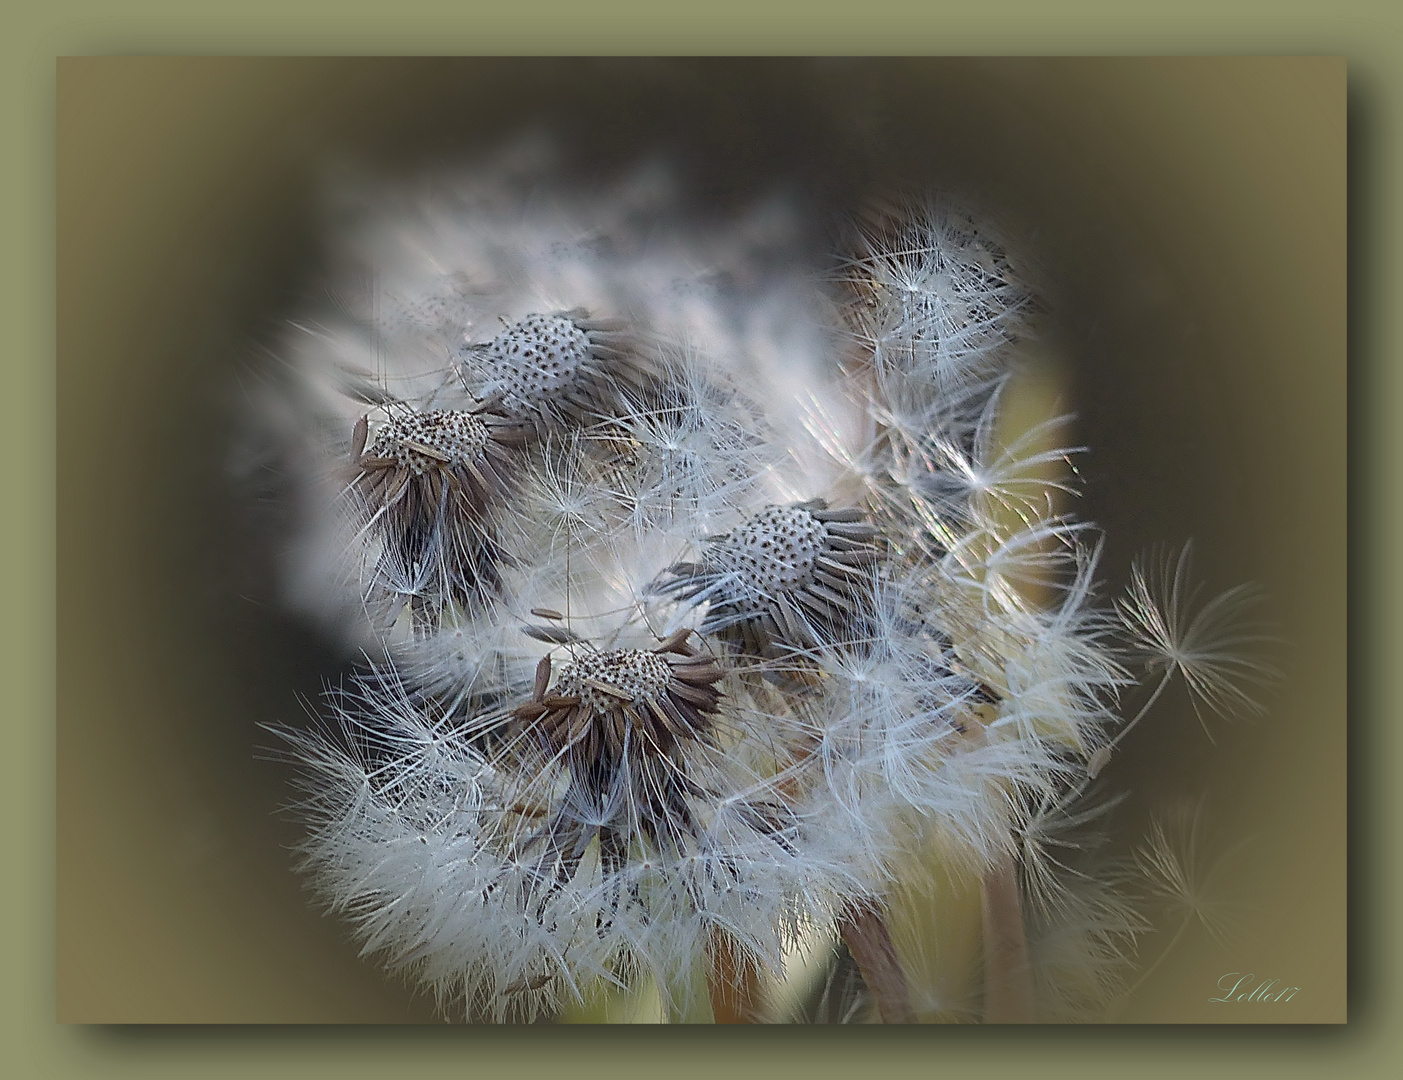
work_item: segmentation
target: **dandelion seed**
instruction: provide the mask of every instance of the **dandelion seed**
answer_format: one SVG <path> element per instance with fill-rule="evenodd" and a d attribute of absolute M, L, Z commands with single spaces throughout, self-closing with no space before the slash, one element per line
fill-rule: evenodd
<path fill-rule="evenodd" d="M 1202 586 L 1190 586 L 1192 545 L 1187 543 L 1175 561 L 1166 551 L 1152 557 L 1149 567 L 1138 561 L 1132 568 L 1132 580 L 1125 597 L 1116 599 L 1116 611 L 1130 635 L 1132 649 L 1143 660 L 1151 673 L 1161 669 L 1164 673 L 1148 701 L 1095 758 L 1093 776 L 1105 766 L 1112 751 L 1149 711 L 1178 672 L 1184 678 L 1195 713 L 1211 742 L 1212 738 L 1204 714 L 1204 708 L 1221 716 L 1262 712 L 1261 704 L 1244 688 L 1249 685 L 1264 685 L 1279 677 L 1274 668 L 1253 655 L 1272 639 L 1244 617 L 1261 599 L 1260 591 L 1249 585 L 1239 585 L 1198 606 Z"/>
<path fill-rule="evenodd" d="M 1146 842 L 1133 852 L 1136 865 L 1142 874 L 1150 901 L 1159 903 L 1171 916 L 1179 916 L 1179 926 L 1153 962 L 1125 993 L 1132 994 L 1150 978 L 1191 927 L 1197 925 L 1214 940 L 1223 944 L 1250 911 L 1225 888 L 1224 875 L 1247 843 L 1238 843 L 1209 861 L 1207 850 L 1206 795 L 1193 802 L 1176 804 L 1152 819 Z"/>
<path fill-rule="evenodd" d="M 1246 842 L 1240 843 L 1209 861 L 1207 850 L 1206 798 L 1200 797 L 1196 802 L 1179 804 L 1152 818 L 1146 843 L 1135 851 L 1135 861 L 1144 876 L 1150 896 L 1181 917 L 1186 924 L 1196 924 L 1221 943 L 1245 913 L 1243 906 L 1224 890 L 1224 875 Z"/>
<path fill-rule="evenodd" d="M 1130 892 L 1132 874 L 1120 863 L 1087 861 L 1059 882 L 1059 897 L 1055 911 L 1032 912 L 1029 917 L 1029 944 L 1033 971 L 1047 1020 L 1095 1022 L 1105 1018 L 1107 1008 L 1125 993 L 1133 966 L 1135 941 L 1151 929 Z"/>
<path fill-rule="evenodd" d="M 1166 553 L 1134 565 L 1128 595 L 1117 606 L 1134 643 L 1153 670 L 1157 667 L 1182 674 L 1201 721 L 1203 707 L 1223 717 L 1243 712 L 1260 713 L 1263 706 L 1244 689 L 1245 684 L 1264 684 L 1277 676 L 1273 669 L 1251 655 L 1271 638 L 1245 619 L 1246 612 L 1261 601 L 1261 592 L 1252 585 L 1238 585 L 1199 605 L 1202 585 L 1191 585 L 1192 544 L 1186 544 L 1175 561 Z"/>

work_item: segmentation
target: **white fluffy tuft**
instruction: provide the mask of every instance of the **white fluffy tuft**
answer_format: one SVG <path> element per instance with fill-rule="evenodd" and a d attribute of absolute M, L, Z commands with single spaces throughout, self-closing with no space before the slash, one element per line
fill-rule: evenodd
<path fill-rule="evenodd" d="M 803 260 L 799 221 L 779 203 L 724 227 L 692 225 L 666 175 L 648 169 L 590 197 L 510 158 L 434 184 L 432 197 L 370 187 L 353 193 L 334 305 L 297 321 L 286 350 L 297 380 L 277 412 L 308 502 L 302 539 L 288 561 L 289 599 L 383 660 L 336 693 L 324 728 L 285 734 L 306 771 L 304 867 L 331 908 L 351 921 L 367 950 L 480 1017 L 530 1019 L 585 1000 L 592 986 L 655 980 L 673 1012 L 690 1009 L 694 968 L 721 937 L 747 962 L 768 973 L 848 906 L 898 895 L 911 864 L 932 848 L 963 875 L 1018 855 L 1037 898 L 1035 943 L 1071 1012 L 1118 984 L 1122 941 L 1140 930 L 1113 875 L 1079 883 L 1046 859 L 1058 823 L 1109 753 L 1118 697 L 1131 680 L 1114 633 L 1127 631 L 1153 667 L 1183 673 L 1198 701 L 1218 710 L 1247 706 L 1234 591 L 1193 613 L 1176 570 L 1136 570 L 1129 596 L 1113 612 L 1095 603 L 1099 540 L 1064 511 L 1058 420 L 1006 438 L 999 430 L 1016 344 L 1031 331 L 1035 305 L 1004 244 L 959 211 L 925 200 L 878 219 L 847 258 L 836 290 Z M 1146 867 L 1168 873 L 1159 843 Z"/>

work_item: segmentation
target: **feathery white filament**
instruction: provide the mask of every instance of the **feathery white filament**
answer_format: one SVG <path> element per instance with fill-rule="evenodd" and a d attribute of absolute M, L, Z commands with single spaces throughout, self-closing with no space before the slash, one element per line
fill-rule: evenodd
<path fill-rule="evenodd" d="M 310 774 L 304 864 L 330 905 L 353 921 L 367 949 L 480 1015 L 532 1018 L 584 997 L 592 981 L 627 986 L 650 974 L 672 996 L 719 934 L 766 972 L 850 905 L 894 895 L 908 862 L 933 845 L 952 868 L 974 873 L 1018 851 L 1038 900 L 1036 945 L 1075 1009 L 1117 983 L 1122 942 L 1140 928 L 1111 876 L 1080 888 L 1048 854 L 1073 802 L 1116 745 L 1106 732 L 1128 675 L 1113 640 L 1113 614 L 1093 603 L 1099 547 L 1091 530 L 1056 507 L 1066 479 L 1043 474 L 1073 451 L 1046 445 L 1053 421 L 1002 446 L 992 436 L 1010 374 L 1009 346 L 1027 333 L 1034 300 L 1002 244 L 968 217 L 925 201 L 873 227 L 846 262 L 842 298 L 819 287 L 791 218 L 759 217 L 717 230 L 691 226 L 657 177 L 590 199 L 559 185 L 530 200 L 507 169 L 457 179 L 439 205 L 397 205 L 351 238 L 350 254 L 377 267 L 376 295 L 301 326 L 298 445 L 327 507 L 306 541 L 331 569 L 301 586 L 340 628 L 362 599 L 385 661 L 337 698 L 331 731 L 287 736 Z M 1136 571 L 1119 620 L 1154 666 L 1184 675 L 1197 700 L 1219 710 L 1248 706 L 1236 591 L 1193 611 L 1182 562 L 1173 572 Z M 332 495 L 360 492 L 355 514 Z M 756 257 L 788 274 L 754 273 Z"/>

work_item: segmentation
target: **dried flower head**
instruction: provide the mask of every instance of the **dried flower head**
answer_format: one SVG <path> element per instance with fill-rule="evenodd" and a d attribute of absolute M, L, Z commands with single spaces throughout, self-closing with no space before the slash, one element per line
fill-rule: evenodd
<path fill-rule="evenodd" d="M 711 658 L 688 647 L 680 636 L 648 647 L 580 651 L 553 676 L 549 658 L 539 663 L 528 699 L 512 707 L 465 714 L 449 710 L 383 671 L 337 696 L 335 722 L 326 733 L 284 733 L 309 771 L 303 814 L 312 824 L 304 865 L 334 909 L 353 918 L 369 952 L 381 953 L 392 967 L 410 967 L 445 1000 L 462 998 L 472 1014 L 526 1019 L 584 997 L 593 979 L 629 987 L 648 974 L 673 998 L 685 994 L 686 974 L 718 932 L 751 964 L 773 972 L 802 925 L 824 921 L 853 886 L 864 857 L 850 837 L 809 823 L 786 795 L 785 770 L 776 771 L 771 721 L 738 686 L 720 687 L 726 676 Z"/>
<path fill-rule="evenodd" d="M 900 411 L 952 415 L 980 405 L 991 380 L 997 381 L 1006 370 L 1001 348 L 1024 332 L 1034 305 L 1029 287 L 1014 267 L 1005 242 L 964 210 L 925 197 L 890 204 L 870 214 L 843 275 L 853 295 L 847 319 L 880 383 L 881 391 Z M 935 425 L 928 424 L 919 431 L 931 432 Z"/>
<path fill-rule="evenodd" d="M 568 764 L 574 801 L 597 808 L 592 834 L 614 854 L 625 851 L 631 838 L 645 838 L 653 846 L 676 852 L 683 846 L 683 833 L 694 834 L 695 822 L 688 804 L 695 785 L 686 774 L 686 743 L 710 739 L 720 695 L 715 685 L 723 674 L 709 656 L 695 652 L 678 635 L 653 650 L 619 650 L 584 654 L 561 670 L 553 688 L 548 685 L 551 668 L 549 656 L 542 660 L 532 701 L 513 710 L 522 742 L 532 742 L 546 760 L 564 759 Z M 591 837 L 583 836 L 570 845 L 578 853 Z"/>
<path fill-rule="evenodd" d="M 418 627 L 436 624 L 445 605 L 479 603 L 500 585 L 495 563 L 497 547 L 484 518 L 491 504 L 509 489 L 513 464 L 509 452 L 522 441 L 520 429 L 483 414 L 451 410 L 412 411 L 397 408 L 377 430 L 367 449 L 368 417 L 358 420 L 351 443 L 355 474 L 351 487 L 363 533 L 375 536 L 378 550 L 367 600 L 380 602 L 388 625 L 408 603 Z"/>
<path fill-rule="evenodd" d="M 364 556 L 354 569 L 356 597 L 375 608 L 388 659 L 336 697 L 329 731 L 288 735 L 310 775 L 305 865 L 331 906 L 352 918 L 367 947 L 480 1016 L 532 1018 L 587 997 L 596 983 L 628 988 L 651 976 L 670 1006 L 695 997 L 697 965 L 724 956 L 713 977 L 775 975 L 801 940 L 841 935 L 885 1018 L 916 1016 L 885 915 L 887 900 L 912 895 L 911 866 L 935 856 L 941 872 L 997 890 L 1007 956 L 1029 956 L 1014 861 L 1035 893 L 1034 942 L 1077 1009 L 1116 982 L 1122 940 L 1140 925 L 1121 901 L 1119 869 L 1082 886 L 1048 848 L 1114 745 L 1115 705 L 1130 679 L 1113 636 L 1116 612 L 1095 602 L 1100 542 L 1057 504 L 1069 483 L 1048 471 L 1072 451 L 1048 445 L 1054 423 L 1005 439 L 998 426 L 1014 366 L 1009 348 L 1030 332 L 1034 304 L 1005 247 L 966 215 L 923 201 L 879 222 L 846 262 L 844 299 L 824 292 L 781 216 L 718 230 L 695 229 L 648 185 L 541 211 L 492 171 L 459 184 L 445 207 L 394 213 L 365 242 L 392 284 L 350 320 L 316 331 L 305 392 L 316 461 L 368 402 L 351 440 L 354 538 L 326 530 Z M 1190 617 L 1181 566 L 1161 582 L 1138 568 L 1118 623 L 1164 672 L 1182 671 L 1197 697 L 1216 707 L 1242 704 L 1242 634 L 1225 629 L 1235 592 Z M 989 985 L 1012 986 L 1028 971 L 989 971 Z M 407 604 L 413 634 L 388 627 Z"/>
<path fill-rule="evenodd" d="M 639 336 L 618 319 L 591 318 L 582 308 L 556 314 L 531 314 L 511 325 L 486 343 L 464 345 L 456 354 L 466 384 L 477 399 L 489 401 L 508 418 L 544 431 L 591 422 L 647 398 L 661 372 L 656 360 L 640 347 Z"/>
<path fill-rule="evenodd" d="M 861 509 L 830 509 L 824 500 L 768 507 L 725 534 L 709 538 L 700 562 L 673 564 L 659 587 L 662 592 L 692 603 L 708 602 L 700 632 L 715 635 L 751 656 L 774 657 L 786 651 L 810 649 L 848 637 L 871 616 L 873 573 L 879 558 L 875 527 L 865 522 Z"/>

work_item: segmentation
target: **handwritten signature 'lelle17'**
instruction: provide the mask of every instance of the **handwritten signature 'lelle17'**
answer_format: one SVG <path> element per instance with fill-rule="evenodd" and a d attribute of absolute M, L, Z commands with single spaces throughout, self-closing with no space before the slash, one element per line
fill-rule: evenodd
<path fill-rule="evenodd" d="M 1255 973 L 1233 973 L 1224 974 L 1218 981 L 1218 989 L 1222 992 L 1221 996 L 1208 998 L 1210 1002 L 1237 1002 L 1266 1003 L 1290 1001 L 1301 988 L 1294 986 L 1282 986 L 1277 978 L 1258 982 Z"/>

